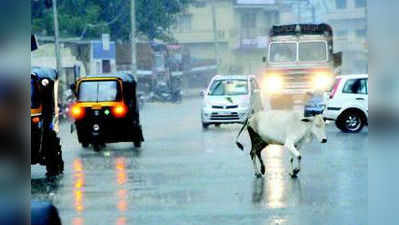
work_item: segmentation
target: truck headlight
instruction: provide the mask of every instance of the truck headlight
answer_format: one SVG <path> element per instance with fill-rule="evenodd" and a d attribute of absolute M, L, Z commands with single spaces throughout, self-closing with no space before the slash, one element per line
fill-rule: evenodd
<path fill-rule="evenodd" d="M 319 72 L 321 73 L 316 73 L 313 78 L 313 89 L 318 90 L 326 90 L 331 86 L 333 81 L 332 76 L 330 73 L 326 72 Z"/>
<path fill-rule="evenodd" d="M 267 76 L 264 80 L 262 85 L 265 92 L 268 93 L 278 93 L 283 87 L 283 79 L 278 75 L 270 75 L 272 76 Z"/>

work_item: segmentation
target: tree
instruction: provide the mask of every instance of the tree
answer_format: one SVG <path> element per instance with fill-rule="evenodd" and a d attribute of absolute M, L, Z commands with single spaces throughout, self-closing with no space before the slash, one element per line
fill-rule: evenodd
<path fill-rule="evenodd" d="M 130 33 L 130 0 L 58 0 L 58 8 L 60 28 L 60 32 L 63 37 L 82 37 L 87 39 L 99 38 L 103 32 L 110 32 L 112 40 L 128 40 Z M 156 38 L 164 40 L 169 38 L 167 32 L 168 28 L 176 22 L 176 18 L 179 13 L 183 12 L 186 8 L 193 0 L 136 0 L 136 17 L 137 31 L 139 35 L 143 35 L 152 40 Z M 32 0 L 31 4 L 32 12 L 32 32 L 50 36 L 54 33 L 52 23 L 53 23 L 51 9 L 46 7 L 46 0 Z"/>

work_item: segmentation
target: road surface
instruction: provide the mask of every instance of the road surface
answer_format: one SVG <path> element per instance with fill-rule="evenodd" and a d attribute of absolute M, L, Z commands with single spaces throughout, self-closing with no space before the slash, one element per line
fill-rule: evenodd
<path fill-rule="evenodd" d="M 46 179 L 44 167 L 32 166 L 32 198 L 52 201 L 58 208 L 64 224 L 81 225 L 122 225 L 126 224 L 171 225 L 216 225 L 229 224 L 296 225 L 305 224 L 358 225 L 367 224 L 368 204 L 368 153 L 367 149 L 368 131 L 353 135 L 340 133 L 331 123 L 328 127 L 328 143 L 323 145 L 316 143 L 307 146 L 303 151 L 302 169 L 297 179 L 291 179 L 288 174 L 289 163 L 288 152 L 277 146 L 272 146 L 262 152 L 266 166 L 266 176 L 261 179 L 255 178 L 248 151 L 250 145 L 247 133 L 240 138 L 247 149 L 243 153 L 234 145 L 234 139 L 241 125 L 223 125 L 219 128 L 211 127 L 204 132 L 201 127 L 200 116 L 201 99 L 197 98 L 184 99 L 183 104 L 154 103 L 146 105 L 142 112 L 142 119 L 145 142 L 140 150 L 134 149 L 132 143 L 110 144 L 99 153 L 81 147 L 77 141 L 76 134 L 70 134 L 68 124 L 63 124 L 60 135 L 62 139 L 65 170 L 63 175 L 51 180 Z"/>

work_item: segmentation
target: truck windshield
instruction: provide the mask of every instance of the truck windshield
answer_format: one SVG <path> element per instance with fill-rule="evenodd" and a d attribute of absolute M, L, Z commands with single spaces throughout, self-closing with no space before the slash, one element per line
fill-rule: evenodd
<path fill-rule="evenodd" d="M 270 61 L 273 62 L 295 62 L 297 57 L 297 44 L 295 43 L 272 43 L 270 47 Z"/>
<path fill-rule="evenodd" d="M 84 102 L 101 102 L 114 101 L 118 100 L 119 92 L 119 86 L 117 81 L 84 81 L 80 83 L 78 100 Z"/>
<path fill-rule="evenodd" d="M 248 84 L 247 80 L 215 80 L 212 84 L 210 88 L 209 95 L 212 96 L 235 95 L 247 95 L 248 93 Z"/>
<path fill-rule="evenodd" d="M 324 42 L 302 42 L 304 43 L 299 43 L 299 61 L 323 61 L 327 59 L 326 43 Z"/>

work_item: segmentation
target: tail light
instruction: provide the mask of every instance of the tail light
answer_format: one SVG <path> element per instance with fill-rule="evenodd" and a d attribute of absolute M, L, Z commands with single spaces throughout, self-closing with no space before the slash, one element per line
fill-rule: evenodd
<path fill-rule="evenodd" d="M 336 79 L 336 82 L 335 82 L 329 97 L 330 99 L 334 99 L 332 98 L 334 97 L 336 93 L 341 80 L 341 78 Z"/>
<path fill-rule="evenodd" d="M 121 118 L 126 116 L 128 110 L 126 106 L 127 105 L 121 104 L 119 104 L 117 105 L 112 108 L 112 113 L 114 117 Z"/>
<path fill-rule="evenodd" d="M 74 105 L 72 105 L 69 112 L 70 112 L 70 116 L 75 119 L 77 119 L 75 120 L 81 119 L 85 116 L 85 112 L 84 108 L 76 104 Z"/>
<path fill-rule="evenodd" d="M 40 117 L 35 116 L 37 117 L 32 117 L 32 123 L 36 124 L 40 122 Z"/>

